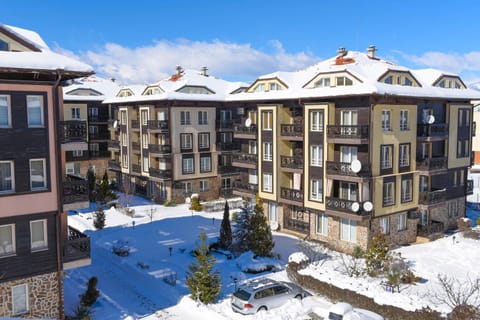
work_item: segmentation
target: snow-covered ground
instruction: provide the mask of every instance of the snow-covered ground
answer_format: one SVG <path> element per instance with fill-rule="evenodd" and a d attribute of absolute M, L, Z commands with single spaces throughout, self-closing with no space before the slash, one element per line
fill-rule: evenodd
<path fill-rule="evenodd" d="M 255 276 L 242 273 L 237 261 L 216 253 L 216 269 L 221 272 L 223 286 L 218 303 L 206 306 L 198 304 L 189 298 L 189 291 L 185 284 L 185 276 L 189 265 L 194 259 L 189 252 L 194 248 L 202 228 L 212 242 L 218 235 L 223 212 L 209 213 L 190 212 L 187 205 L 168 207 L 147 204 L 145 200 L 136 198 L 131 205 L 135 210 L 135 215 L 130 217 L 114 209 L 106 210 L 106 227 L 102 230 L 94 230 L 92 212 L 69 215 L 69 224 L 91 236 L 92 265 L 65 271 L 65 291 L 66 313 L 70 315 L 79 301 L 79 297 L 85 290 L 88 279 L 94 275 L 99 279 L 98 285 L 101 295 L 93 308 L 95 319 L 200 319 L 304 319 L 313 308 L 327 308 L 332 304 L 322 297 L 314 295 L 301 301 L 293 300 L 280 308 L 261 312 L 252 316 L 245 316 L 232 312 L 230 305 L 230 296 L 235 288 L 234 277 L 242 281 L 252 277 L 264 276 L 287 281 L 285 267 L 291 254 L 298 251 L 298 238 L 274 232 L 275 247 L 274 251 L 280 255 L 279 263 L 284 270 L 274 273 L 263 273 Z M 453 276 L 462 281 L 468 277 L 480 278 L 480 271 L 476 267 L 480 258 L 480 242 L 456 234 L 430 243 L 403 247 L 397 250 L 407 260 L 413 272 L 425 280 L 415 285 L 401 287 L 400 293 L 386 292 L 379 280 L 362 277 L 353 279 L 344 274 L 339 253 L 327 250 L 328 258 L 317 265 L 313 264 L 303 272 L 343 288 L 348 288 L 374 298 L 379 304 L 392 304 L 408 310 L 413 310 L 428 306 L 441 312 L 450 312 L 449 307 L 432 301 L 430 292 L 438 292 L 437 273 Z M 128 257 L 120 257 L 112 253 L 112 246 L 122 243 L 131 248 Z M 176 285 L 171 285 L 164 281 L 176 276 Z"/>

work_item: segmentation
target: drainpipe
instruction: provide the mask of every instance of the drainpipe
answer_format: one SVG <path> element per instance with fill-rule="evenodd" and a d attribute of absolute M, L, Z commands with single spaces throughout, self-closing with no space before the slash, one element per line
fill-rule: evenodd
<path fill-rule="evenodd" d="M 61 215 L 63 211 L 63 179 L 61 150 L 59 138 L 60 106 L 58 95 L 58 88 L 62 78 L 62 74 L 60 69 L 56 69 L 57 78 L 52 89 L 53 110 L 54 118 L 53 125 L 55 141 L 56 166 L 57 182 L 57 200 L 56 229 L 57 261 L 57 278 L 59 294 L 58 296 L 59 310 L 59 316 L 62 320 L 64 317 L 63 282 L 62 276 L 63 278 L 63 241 L 61 231 L 62 226 L 61 221 Z"/>

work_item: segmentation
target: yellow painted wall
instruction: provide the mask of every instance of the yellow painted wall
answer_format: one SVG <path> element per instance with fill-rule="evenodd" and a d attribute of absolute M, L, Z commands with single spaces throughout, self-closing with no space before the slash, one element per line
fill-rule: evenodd
<path fill-rule="evenodd" d="M 330 123 L 334 123 L 334 104 L 323 103 L 321 104 L 305 104 L 304 111 L 304 179 L 303 186 L 305 207 L 323 211 L 325 211 L 325 205 L 326 187 L 327 183 L 325 170 L 326 170 L 325 162 L 327 158 L 328 153 L 332 154 L 334 149 L 330 150 L 327 147 L 327 125 Z M 324 110 L 324 127 L 323 156 L 324 162 L 323 169 L 324 173 L 323 184 L 323 202 L 309 201 L 309 186 L 310 182 L 309 175 L 309 168 L 310 150 L 309 145 L 310 115 L 310 110 Z"/>
<path fill-rule="evenodd" d="M 33 51 L 32 50 L 15 41 L 9 37 L 2 33 L 0 33 L 0 40 L 4 41 L 4 42 L 8 43 L 10 52 L 11 51 L 29 52 Z"/>
<path fill-rule="evenodd" d="M 475 135 L 476 136 L 472 137 L 472 150 L 476 152 L 480 152 L 480 111 L 476 111 L 474 112 L 473 113 L 473 121 L 477 122 L 476 123 L 476 130 Z"/>
<path fill-rule="evenodd" d="M 279 160 L 278 139 L 280 124 L 277 114 L 277 110 L 281 109 L 283 105 L 258 105 L 258 116 L 259 122 L 257 127 L 258 133 L 258 143 L 257 147 L 259 151 L 258 156 L 258 164 L 259 194 L 261 198 L 273 201 L 277 201 L 278 185 L 278 164 Z M 272 179 L 273 183 L 272 188 L 273 193 L 263 192 L 263 174 L 262 170 L 263 148 L 263 143 L 261 133 L 263 125 L 263 119 L 262 112 L 272 110 L 273 126 L 272 125 L 273 146 L 273 175 Z"/>
<path fill-rule="evenodd" d="M 72 120 L 72 108 L 80 108 L 80 117 L 83 121 L 88 119 L 88 115 L 87 104 L 85 103 L 65 103 L 64 106 L 64 119 L 67 120 Z"/>
<path fill-rule="evenodd" d="M 418 190 L 419 178 L 418 174 L 413 174 L 412 191 L 412 201 L 401 204 L 401 176 L 396 174 L 395 187 L 395 204 L 387 207 L 383 207 L 383 177 L 374 177 L 374 190 L 373 197 L 374 211 L 375 217 L 377 217 L 401 211 L 405 211 L 416 208 L 418 205 Z"/>
<path fill-rule="evenodd" d="M 458 137 L 457 133 L 458 119 L 458 110 L 461 108 L 470 108 L 470 121 L 472 121 L 473 114 L 473 110 L 472 105 L 462 104 L 457 105 L 453 104 L 449 104 L 447 107 L 447 114 L 448 118 L 447 121 L 449 124 L 448 149 L 448 168 L 452 168 L 470 166 L 470 156 L 461 158 L 457 158 L 457 145 Z M 471 143 L 470 148 L 471 150 Z"/>

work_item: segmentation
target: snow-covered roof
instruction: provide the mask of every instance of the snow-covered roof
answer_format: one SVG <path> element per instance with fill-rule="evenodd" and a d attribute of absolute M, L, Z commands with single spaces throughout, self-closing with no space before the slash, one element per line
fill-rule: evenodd
<path fill-rule="evenodd" d="M 65 101 L 102 101 L 109 98 L 114 97 L 118 92 L 121 87 L 118 83 L 112 80 L 99 77 L 95 75 L 92 75 L 87 77 L 75 80 L 72 84 L 67 86 L 63 88 L 63 95 Z M 88 93 L 95 94 L 93 95 L 85 95 Z"/>
<path fill-rule="evenodd" d="M 0 68 L 35 70 L 55 70 L 59 69 L 64 71 L 89 74 L 87 73 L 93 73 L 93 68 L 87 64 L 66 56 L 53 52 L 36 32 L 17 27 L 0 24 L 0 33 L 4 33 L 9 37 L 12 35 L 17 38 L 11 41 L 23 42 L 32 47 L 32 51 L 0 51 Z"/>
<path fill-rule="evenodd" d="M 176 100 L 209 101 L 225 101 L 230 94 L 239 88 L 249 86 L 241 82 L 231 82 L 209 75 L 205 75 L 204 72 L 196 70 L 185 70 L 181 73 L 178 73 L 151 84 L 125 86 L 120 89 L 129 89 L 135 94 L 127 97 L 114 97 L 103 102 L 106 103 L 136 102 L 158 100 Z M 178 91 L 189 87 L 194 88 L 203 88 L 211 94 L 190 92 L 192 93 L 179 92 Z M 147 87 L 157 86 L 163 91 L 159 93 L 148 95 L 142 95 Z"/>
<path fill-rule="evenodd" d="M 262 92 L 247 92 L 229 96 L 228 100 L 232 101 L 253 100 L 275 100 L 305 98 L 317 98 L 359 95 L 393 95 L 426 98 L 462 99 L 471 100 L 480 98 L 480 92 L 470 89 L 460 89 L 440 88 L 433 85 L 435 80 L 444 75 L 458 77 L 457 75 L 432 69 L 420 70 L 415 70 L 386 61 L 377 57 L 370 57 L 368 54 L 356 51 L 348 51 L 345 55 L 332 57 L 299 71 L 289 72 L 276 72 L 260 76 L 256 81 L 276 78 L 287 85 L 288 89 Z M 313 88 L 307 85 L 319 75 L 345 73 L 357 81 L 351 86 L 333 86 Z M 419 86 L 406 86 L 389 84 L 378 81 L 389 72 L 405 73 L 411 75 L 419 82 Z"/>

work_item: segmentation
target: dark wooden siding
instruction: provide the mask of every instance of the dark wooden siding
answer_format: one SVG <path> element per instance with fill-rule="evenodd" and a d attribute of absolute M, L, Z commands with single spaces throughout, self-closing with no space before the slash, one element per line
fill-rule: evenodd
<path fill-rule="evenodd" d="M 57 271 L 57 252 L 56 241 L 57 243 L 56 233 L 57 225 L 55 213 L 41 213 L 29 215 L 12 217 L 0 219 L 0 225 L 11 224 L 15 224 L 16 255 L 11 257 L 6 257 L 0 258 L 0 273 L 5 273 L 2 281 L 8 281 L 28 276 Z M 48 250 L 35 252 L 31 252 L 30 235 L 30 221 L 47 219 L 47 228 Z"/>

